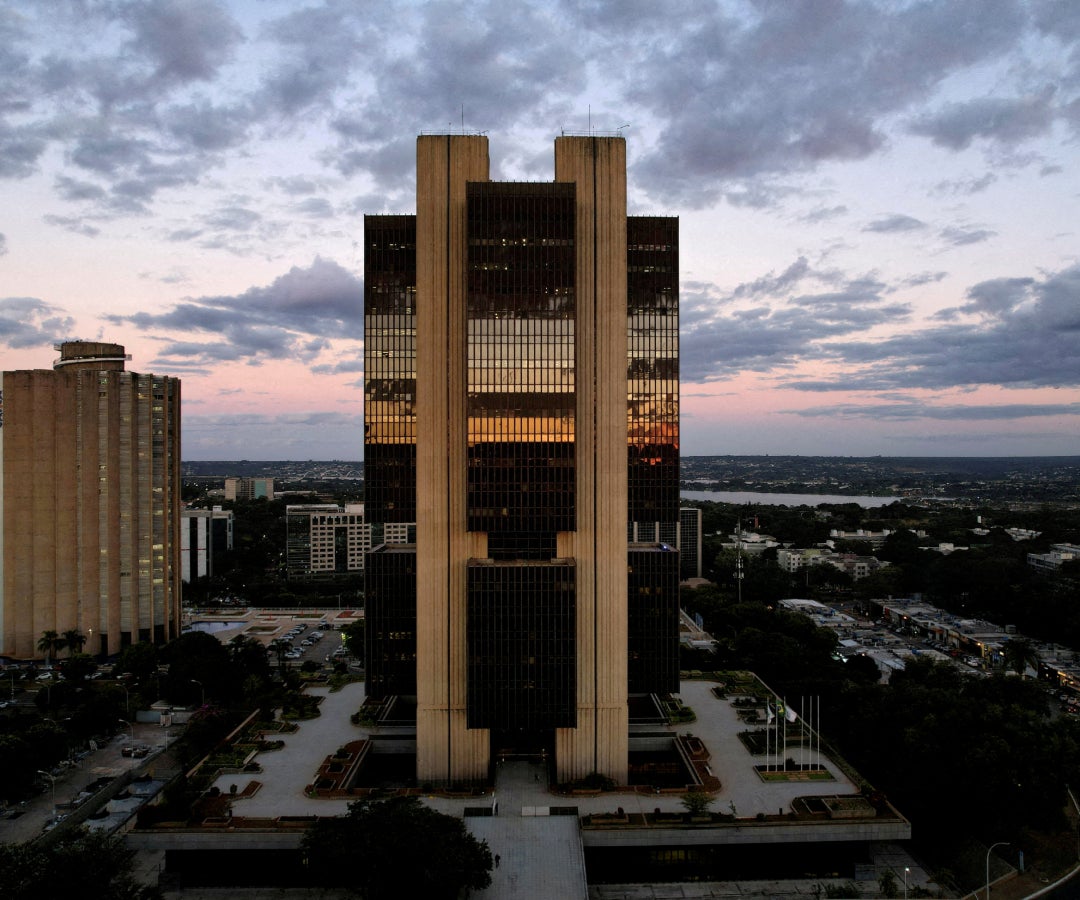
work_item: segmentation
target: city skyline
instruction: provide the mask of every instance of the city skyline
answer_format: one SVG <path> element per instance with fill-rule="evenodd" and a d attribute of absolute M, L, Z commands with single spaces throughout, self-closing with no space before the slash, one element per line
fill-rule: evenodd
<path fill-rule="evenodd" d="M 491 175 L 499 180 L 550 181 L 552 164 L 541 148 L 559 134 L 622 132 L 628 140 L 628 212 L 682 218 L 682 449 L 685 454 L 1052 455 L 1074 453 L 1080 430 L 1080 364 L 1075 337 L 1080 321 L 1080 247 L 1073 222 L 1080 186 L 1080 11 L 1071 3 L 1014 2 L 749 4 L 418 3 L 357 10 L 355 3 L 187 2 L 1 4 L 0 172 L 6 201 L 0 215 L 0 346 L 6 369 L 38 367 L 49 345 L 74 337 L 121 342 L 133 356 L 132 368 L 184 378 L 185 459 L 357 459 L 362 450 L 362 217 L 411 209 L 415 134 L 465 130 L 496 134 Z"/>

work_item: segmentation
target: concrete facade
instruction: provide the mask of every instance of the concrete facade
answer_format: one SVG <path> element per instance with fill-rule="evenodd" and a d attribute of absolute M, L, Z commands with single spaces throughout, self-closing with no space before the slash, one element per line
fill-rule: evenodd
<path fill-rule="evenodd" d="M 180 383 L 177 379 L 125 371 L 124 347 L 111 344 L 67 342 L 53 370 L 8 371 L 0 375 L 0 653 L 20 658 L 38 657 L 37 643 L 43 632 L 77 630 L 87 637 L 86 652 L 115 653 L 126 644 L 143 640 L 164 642 L 180 634 Z"/>

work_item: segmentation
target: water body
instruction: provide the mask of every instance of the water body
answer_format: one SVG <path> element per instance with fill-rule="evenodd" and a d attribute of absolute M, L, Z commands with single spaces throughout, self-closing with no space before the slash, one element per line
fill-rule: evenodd
<path fill-rule="evenodd" d="M 752 504 L 798 506 L 816 506 L 820 504 L 856 504 L 865 508 L 877 508 L 887 506 L 895 502 L 903 502 L 904 498 L 892 497 L 774 493 L 743 491 L 726 492 L 722 491 L 705 491 L 683 490 L 681 494 L 682 499 L 737 504 Z"/>
<path fill-rule="evenodd" d="M 239 628 L 246 623 L 239 621 L 232 621 L 228 622 L 220 621 L 194 621 L 191 625 L 184 628 L 184 631 L 199 631 L 212 634 L 222 631 Z"/>

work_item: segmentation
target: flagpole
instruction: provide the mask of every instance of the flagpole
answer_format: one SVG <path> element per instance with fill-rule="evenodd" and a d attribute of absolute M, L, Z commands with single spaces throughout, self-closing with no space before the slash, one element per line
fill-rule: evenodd
<path fill-rule="evenodd" d="M 784 770 L 786 773 L 787 747 L 787 724 L 788 708 L 786 698 L 786 696 L 783 701 L 784 709 L 784 715 L 779 727 L 783 728 L 783 737 L 784 747 L 783 756 L 785 761 L 784 764 Z"/>

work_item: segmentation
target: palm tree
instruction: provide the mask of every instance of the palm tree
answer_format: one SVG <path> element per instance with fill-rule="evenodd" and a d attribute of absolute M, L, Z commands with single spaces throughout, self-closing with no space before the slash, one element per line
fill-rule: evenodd
<path fill-rule="evenodd" d="M 1039 658 L 1035 647 L 1029 639 L 1022 637 L 1011 637 L 1005 645 L 1004 650 L 1005 661 L 1007 668 L 1022 676 L 1030 666 L 1038 673 L 1039 665 Z"/>
<path fill-rule="evenodd" d="M 276 638 L 269 644 L 269 649 L 276 654 L 277 661 L 279 670 L 284 671 L 287 667 L 287 661 L 285 655 L 288 651 L 292 649 L 292 643 L 288 640 L 284 638 Z"/>
<path fill-rule="evenodd" d="M 37 649 L 45 654 L 45 666 L 49 665 L 50 655 L 55 655 L 65 646 L 63 637 L 62 639 L 56 630 L 44 630 L 37 644 Z"/>
<path fill-rule="evenodd" d="M 87 636 L 76 628 L 64 631 L 62 637 L 63 644 L 69 649 L 69 657 L 81 652 L 87 641 Z"/>

